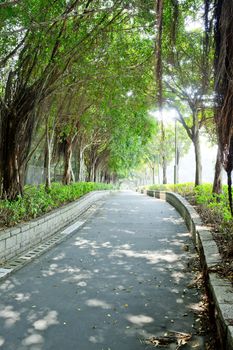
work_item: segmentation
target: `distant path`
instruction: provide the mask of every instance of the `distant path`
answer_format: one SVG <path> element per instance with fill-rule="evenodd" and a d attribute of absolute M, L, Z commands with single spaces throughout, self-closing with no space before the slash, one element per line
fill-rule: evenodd
<path fill-rule="evenodd" d="M 194 316 L 192 309 L 198 302 L 198 291 L 187 287 L 194 275 L 187 270 L 188 260 L 193 257 L 191 240 L 183 221 L 174 209 L 168 203 L 131 192 L 121 192 L 108 198 L 102 207 L 86 223 L 82 228 L 66 241 L 23 268 L 0 284 L 0 349 L 9 350 L 132 350 L 156 348 L 146 344 L 143 340 L 152 336 L 161 336 L 167 331 L 189 332 L 194 333 Z M 204 349 L 203 339 L 194 336 L 191 344 L 181 349 L 193 349 L 195 344 L 200 344 L 194 349 Z M 176 345 L 172 343 L 168 349 L 176 349 Z"/>

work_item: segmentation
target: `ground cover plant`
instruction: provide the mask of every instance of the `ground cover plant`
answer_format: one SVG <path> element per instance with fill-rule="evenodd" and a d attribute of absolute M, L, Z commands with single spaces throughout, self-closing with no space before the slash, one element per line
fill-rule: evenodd
<path fill-rule="evenodd" d="M 24 196 L 19 196 L 15 201 L 6 200 L 0 200 L 0 228 L 16 225 L 18 223 L 24 221 L 28 221 L 44 214 L 55 208 L 75 200 L 87 193 L 94 190 L 100 190 L 111 189 L 114 187 L 108 184 L 88 182 L 81 182 L 77 183 L 73 183 L 69 185 L 63 185 L 59 183 L 52 183 L 51 189 L 47 192 L 44 185 L 32 186 L 25 186 L 24 192 Z"/>
<path fill-rule="evenodd" d="M 223 264 L 219 268 L 219 272 L 223 274 L 233 282 L 233 265 L 232 261 L 233 255 L 233 219 L 230 210 L 228 199 L 228 189 L 227 185 L 223 185 L 221 194 L 219 195 L 212 193 L 212 184 L 207 183 L 195 187 L 193 183 L 184 183 L 180 184 L 154 185 L 148 187 L 149 190 L 161 190 L 172 191 L 178 193 L 184 197 L 195 207 L 205 224 L 210 227 L 214 238 L 218 245 L 220 253 L 222 257 Z"/>

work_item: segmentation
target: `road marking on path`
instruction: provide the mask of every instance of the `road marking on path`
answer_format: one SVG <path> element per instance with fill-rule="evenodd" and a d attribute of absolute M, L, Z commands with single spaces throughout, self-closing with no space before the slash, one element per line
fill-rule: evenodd
<path fill-rule="evenodd" d="M 85 222 L 86 221 L 76 221 L 74 224 L 68 227 L 60 233 L 66 235 L 67 235 L 71 233 L 75 230 L 82 226 Z"/>

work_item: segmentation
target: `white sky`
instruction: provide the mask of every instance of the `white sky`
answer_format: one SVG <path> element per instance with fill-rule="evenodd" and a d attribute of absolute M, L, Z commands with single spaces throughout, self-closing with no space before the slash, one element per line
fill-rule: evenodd
<path fill-rule="evenodd" d="M 212 183 L 214 178 L 214 170 L 217 152 L 217 146 L 211 146 L 209 142 L 207 141 L 206 137 L 202 136 L 201 139 L 202 166 L 202 175 L 203 183 L 206 182 Z M 193 145 L 191 145 L 189 152 L 185 156 L 180 159 L 179 170 L 179 183 L 188 182 L 194 182 L 195 178 L 195 157 Z M 168 183 L 173 183 L 174 173 L 174 160 L 168 167 Z M 223 182 L 226 183 L 226 176 L 223 171 Z"/>

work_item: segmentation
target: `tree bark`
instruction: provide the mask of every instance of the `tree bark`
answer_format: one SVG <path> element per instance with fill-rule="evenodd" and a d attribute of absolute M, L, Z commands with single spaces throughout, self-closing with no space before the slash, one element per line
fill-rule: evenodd
<path fill-rule="evenodd" d="M 48 127 L 48 125 L 46 125 L 46 142 L 45 161 L 45 188 L 48 192 L 51 187 L 51 162 L 52 146 L 53 134 L 50 139 L 50 137 Z"/>
<path fill-rule="evenodd" d="M 152 183 L 155 184 L 155 165 L 153 165 L 152 168 Z"/>
<path fill-rule="evenodd" d="M 162 162 L 163 178 L 163 184 L 167 184 L 167 163 L 166 158 L 164 155 L 162 158 Z"/>
<path fill-rule="evenodd" d="M 30 149 L 32 133 L 33 133 L 34 120 L 33 116 L 25 111 L 26 115 L 22 115 L 16 111 L 8 113 L 1 112 L 1 124 L 0 129 L 1 133 L 0 142 L 0 171 L 2 183 L 2 197 L 11 200 L 17 199 L 17 195 L 23 195 L 23 191 L 26 169 L 26 162 Z"/>
<path fill-rule="evenodd" d="M 215 167 L 215 173 L 214 177 L 213 186 L 212 192 L 216 194 L 221 194 L 222 192 L 222 170 L 221 153 L 219 146 L 218 148 L 216 160 Z"/>
<path fill-rule="evenodd" d="M 72 167 L 71 163 L 72 155 L 72 142 L 66 141 L 65 149 L 64 154 L 64 166 L 63 183 L 64 185 L 68 185 L 71 183 L 72 173 Z"/>
<path fill-rule="evenodd" d="M 81 182 L 85 180 L 84 176 L 85 168 L 84 170 L 85 166 L 84 157 L 84 152 L 80 147 L 80 159 L 79 174 L 79 181 Z"/>
<path fill-rule="evenodd" d="M 202 183 L 202 169 L 201 158 L 201 154 L 200 141 L 199 130 L 198 130 L 193 140 L 195 155 L 195 186 L 201 185 Z"/>
<path fill-rule="evenodd" d="M 2 163 L 3 168 L 2 171 L 2 197 L 5 199 L 13 200 L 17 199 L 18 195 L 23 195 L 23 189 L 25 173 L 25 168 L 23 167 L 22 166 L 20 170 L 18 159 L 19 159 L 19 151 L 18 147 L 9 147 L 5 147 L 8 148 L 8 152 L 6 153 Z"/>

